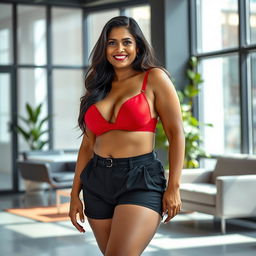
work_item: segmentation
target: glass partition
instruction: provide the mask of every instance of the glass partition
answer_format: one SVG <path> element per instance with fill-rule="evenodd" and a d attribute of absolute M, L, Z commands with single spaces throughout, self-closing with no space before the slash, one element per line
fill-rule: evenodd
<path fill-rule="evenodd" d="M 12 18 L 12 5 L 8 4 L 0 4 L 0 64 L 5 65 L 12 64 L 13 62 L 13 50 L 12 52 L 13 46 L 13 40 L 12 35 L 13 31 Z"/>
<path fill-rule="evenodd" d="M 53 57 L 52 55 L 54 65 L 82 65 L 83 60 L 82 45 L 82 10 L 78 9 L 62 8 L 52 8 L 52 51 Z"/>
<path fill-rule="evenodd" d="M 54 146 L 55 149 L 78 149 L 80 145 L 80 140 L 79 135 L 81 134 L 81 130 L 76 126 L 78 125 L 77 121 L 79 113 L 80 101 L 80 97 L 82 96 L 83 88 L 83 78 L 81 70 L 66 70 L 58 69 L 53 71 L 53 114 Z"/>
<path fill-rule="evenodd" d="M 18 5 L 17 11 L 18 13 L 18 63 L 23 64 L 46 65 L 46 7 L 40 6 Z"/>
<path fill-rule="evenodd" d="M 256 153 L 256 53 L 252 53 L 254 54 L 251 54 L 251 67 L 252 73 L 251 73 L 252 91 L 251 99 L 252 101 L 252 118 L 253 136 L 253 151 L 255 155 Z"/>
<path fill-rule="evenodd" d="M 238 56 L 236 55 L 224 56 L 226 57 L 211 58 L 203 60 L 200 67 L 204 81 L 199 97 L 200 101 L 200 121 L 207 123 L 212 123 L 213 127 L 204 126 L 201 128 L 204 134 L 204 147 L 207 152 L 215 154 L 230 153 L 241 153 L 241 142 L 240 101 L 238 69 Z"/>
<path fill-rule="evenodd" d="M 126 15 L 135 19 L 139 25 L 144 35 L 148 41 L 149 42 L 151 42 L 151 25 L 150 23 L 151 19 L 150 10 L 150 6 L 148 5 L 146 5 L 144 6 L 130 7 L 125 9 L 125 15 Z"/>
<path fill-rule="evenodd" d="M 218 0 L 214 1 L 210 0 L 197 0 L 197 27 L 198 31 L 197 36 L 198 43 L 197 48 L 198 52 L 205 52 L 219 50 L 227 48 L 234 47 L 238 46 L 238 27 L 239 23 L 238 8 L 238 0 Z"/>
<path fill-rule="evenodd" d="M 46 70 L 42 68 L 21 68 L 18 72 L 18 114 L 22 116 L 27 116 L 26 103 L 29 103 L 33 107 L 37 106 L 41 103 L 43 103 L 41 114 L 42 119 L 48 115 L 47 87 L 46 76 Z M 19 135 L 18 139 L 19 147 L 19 151 L 21 152 L 25 150 L 29 150 L 29 147 L 26 141 Z M 19 125 L 22 125 L 24 128 L 27 127 L 21 120 L 18 120 Z M 46 122 L 43 127 L 43 131 L 49 128 Z M 48 139 L 47 133 L 41 136 L 42 139 Z M 47 147 L 43 148 L 47 150 Z"/>
<path fill-rule="evenodd" d="M 255 44 L 256 42 L 256 0 L 250 0 L 250 23 L 249 21 L 250 29 L 250 43 L 251 43 Z"/>
<path fill-rule="evenodd" d="M 88 56 L 89 56 L 92 50 L 98 39 L 103 28 L 107 21 L 114 17 L 119 15 L 119 11 L 118 9 L 114 9 L 112 10 L 90 13 L 88 16 Z"/>
<path fill-rule="evenodd" d="M 10 130 L 11 118 L 11 78 L 9 73 L 4 73 L 0 72 L 0 164 L 0 190 L 7 190 L 12 188 L 12 138 Z"/>

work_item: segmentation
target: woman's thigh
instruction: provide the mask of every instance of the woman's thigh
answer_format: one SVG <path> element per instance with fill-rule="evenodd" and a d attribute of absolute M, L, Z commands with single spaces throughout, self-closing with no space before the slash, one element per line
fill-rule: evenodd
<path fill-rule="evenodd" d="M 102 253 L 105 254 L 105 252 L 111 229 L 112 219 L 97 219 L 87 218 L 88 221 L 92 229 L 98 245 Z"/>
<path fill-rule="evenodd" d="M 114 215 L 112 221 L 111 230 L 105 254 L 105 256 L 136 256 L 140 255 L 147 246 L 153 237 L 161 221 L 161 217 L 157 212 L 153 210 L 140 205 L 124 204 L 119 204 L 115 209 Z"/>

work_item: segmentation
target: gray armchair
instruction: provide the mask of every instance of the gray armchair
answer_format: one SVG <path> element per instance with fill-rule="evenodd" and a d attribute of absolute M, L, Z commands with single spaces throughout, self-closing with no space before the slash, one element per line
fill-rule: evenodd
<path fill-rule="evenodd" d="M 72 187 L 73 180 L 74 176 L 76 162 L 43 162 L 31 160 L 26 160 L 22 161 L 17 161 L 17 166 L 23 179 L 30 182 L 25 182 L 26 188 L 26 192 L 24 198 L 25 201 L 26 196 L 37 191 L 42 191 L 46 187 L 41 185 L 47 184 L 49 185 L 50 191 L 48 198 L 49 205 L 52 203 L 51 191 L 54 189 L 63 188 L 68 188 Z"/>
<path fill-rule="evenodd" d="M 23 179 L 38 182 L 45 182 L 49 184 L 53 188 L 58 188 L 71 187 L 73 182 L 75 167 L 75 162 L 41 162 L 29 160 L 19 161 L 18 160 L 17 165 Z"/>
<path fill-rule="evenodd" d="M 229 218 L 256 217 L 256 158 L 248 155 L 238 155 L 236 156 L 225 156 L 217 158 L 217 162 L 213 170 L 201 169 L 183 169 L 181 179 L 180 189 L 182 205 L 182 210 L 195 211 L 213 215 L 218 218 L 221 218 L 221 227 L 222 233 L 226 233 L 226 225 L 225 220 Z"/>

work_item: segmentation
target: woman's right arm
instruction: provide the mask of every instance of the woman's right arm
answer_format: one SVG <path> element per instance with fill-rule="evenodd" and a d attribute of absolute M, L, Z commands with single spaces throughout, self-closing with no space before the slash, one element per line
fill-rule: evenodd
<path fill-rule="evenodd" d="M 81 201 L 79 197 L 80 192 L 82 188 L 81 180 L 80 179 L 80 175 L 83 170 L 89 161 L 93 156 L 93 148 L 95 141 L 95 135 L 87 129 L 86 131 L 88 135 L 88 138 L 85 134 L 83 138 L 78 154 L 78 156 L 76 164 L 75 172 L 72 189 L 71 192 L 71 199 L 70 203 L 69 216 L 73 225 L 81 232 L 85 232 L 84 228 L 77 222 L 77 218 L 76 217 L 77 213 L 79 213 L 79 217 L 81 222 L 84 222 L 83 206 Z"/>

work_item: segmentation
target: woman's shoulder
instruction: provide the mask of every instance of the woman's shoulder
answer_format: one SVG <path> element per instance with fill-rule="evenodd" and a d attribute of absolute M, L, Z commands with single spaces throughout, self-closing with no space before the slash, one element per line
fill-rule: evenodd
<path fill-rule="evenodd" d="M 156 95 L 163 95 L 170 92 L 170 88 L 171 90 L 175 87 L 174 86 L 170 78 L 170 76 L 169 72 L 164 69 L 160 68 L 152 68 L 150 72 L 149 71 L 148 81 L 148 85 L 152 90 L 155 96 Z"/>
<path fill-rule="evenodd" d="M 168 79 L 169 79 L 169 75 L 168 71 L 167 71 L 164 69 L 160 67 L 155 67 L 150 69 L 148 78 L 149 82 L 153 82 L 153 83 L 161 81 Z"/>

